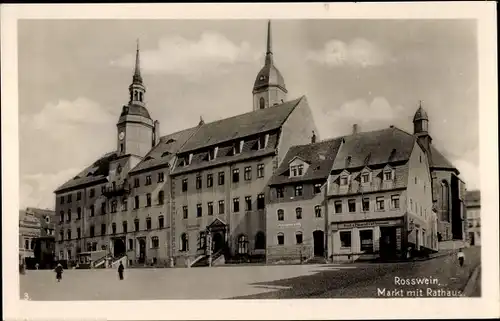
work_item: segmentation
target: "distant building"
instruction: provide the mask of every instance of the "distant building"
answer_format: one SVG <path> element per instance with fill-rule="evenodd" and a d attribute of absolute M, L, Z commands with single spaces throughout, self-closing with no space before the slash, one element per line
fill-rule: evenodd
<path fill-rule="evenodd" d="M 19 255 L 20 259 L 31 258 L 39 260 L 44 256 L 48 256 L 52 255 L 55 249 L 53 247 L 55 231 L 55 227 L 54 223 L 55 213 L 51 210 L 28 207 L 24 210 L 19 210 Z M 43 249 L 40 248 L 40 244 L 44 244 Z"/>
<path fill-rule="evenodd" d="M 474 190 L 472 191 L 467 191 L 466 197 L 467 215 L 468 238 L 467 239 L 470 245 L 481 245 L 481 217 L 480 213 L 481 209 L 481 196 L 479 190 Z"/>

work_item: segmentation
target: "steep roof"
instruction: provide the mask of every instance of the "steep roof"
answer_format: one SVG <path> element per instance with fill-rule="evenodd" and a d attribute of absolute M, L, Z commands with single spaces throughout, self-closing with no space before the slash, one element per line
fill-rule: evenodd
<path fill-rule="evenodd" d="M 174 158 L 179 149 L 189 140 L 199 127 L 194 127 L 180 131 L 161 137 L 159 143 L 128 173 L 132 174 L 151 168 L 162 165 L 167 164 Z"/>
<path fill-rule="evenodd" d="M 301 98 L 286 102 L 279 105 L 254 111 L 247 113 L 201 125 L 199 129 L 187 143 L 180 149 L 179 153 L 184 153 L 207 147 L 252 135 L 273 130 L 279 128 L 285 121 L 294 109 L 304 97 L 303 95 Z"/>
<path fill-rule="evenodd" d="M 117 152 L 110 152 L 101 157 L 91 165 L 85 168 L 84 170 L 74 177 L 66 182 L 55 190 L 55 193 L 61 192 L 67 189 L 73 188 L 78 186 L 105 181 L 108 175 L 109 171 L 109 165 L 111 161 L 117 159 Z"/>
<path fill-rule="evenodd" d="M 395 127 L 391 127 L 385 129 L 367 132 L 362 132 L 344 137 L 344 143 L 338 153 L 333 165 L 333 170 L 338 170 L 356 168 L 360 168 L 367 166 L 382 165 L 388 163 L 406 161 L 409 159 L 415 143 L 416 137 L 402 130 Z"/>
<path fill-rule="evenodd" d="M 292 146 L 285 156 L 280 166 L 270 180 L 270 185 L 276 185 L 296 182 L 301 181 L 307 181 L 321 179 L 326 179 L 328 176 L 342 141 L 341 137 L 310 144 L 293 146 Z M 298 157 L 310 165 L 302 177 L 289 177 L 289 162 Z"/>
<path fill-rule="evenodd" d="M 449 162 L 431 143 L 430 148 L 430 155 L 429 157 L 430 167 L 433 168 L 448 169 L 456 171 L 458 174 L 458 171 L 454 165 Z"/>

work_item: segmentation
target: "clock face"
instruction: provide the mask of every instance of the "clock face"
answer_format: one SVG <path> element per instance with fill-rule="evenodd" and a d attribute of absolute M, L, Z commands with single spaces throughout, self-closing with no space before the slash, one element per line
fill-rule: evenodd
<path fill-rule="evenodd" d="M 125 136 L 125 133 L 124 132 L 120 132 L 118 138 L 120 139 L 118 140 L 123 140 Z"/>

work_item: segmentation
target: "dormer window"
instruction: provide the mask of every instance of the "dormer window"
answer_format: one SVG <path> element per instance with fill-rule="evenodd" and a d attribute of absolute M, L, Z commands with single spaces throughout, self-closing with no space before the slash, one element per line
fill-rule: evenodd
<path fill-rule="evenodd" d="M 237 155 L 241 153 L 241 152 L 243 148 L 244 142 L 243 140 L 238 143 L 240 144 L 236 143 L 234 144 L 233 149 L 233 155 Z"/>
<path fill-rule="evenodd" d="M 300 165 L 295 165 L 290 167 L 290 177 L 293 177 L 302 176 L 304 171 L 304 165 L 302 164 L 298 164 Z"/>
<path fill-rule="evenodd" d="M 370 180 L 370 174 L 368 173 L 362 173 L 361 176 L 361 182 L 364 183 L 368 183 Z"/>
<path fill-rule="evenodd" d="M 383 180 L 386 181 L 392 181 L 394 177 L 394 171 L 391 169 L 385 169 L 383 173 Z"/>
<path fill-rule="evenodd" d="M 187 165 L 190 165 L 192 161 L 193 156 L 192 152 L 190 155 L 189 153 L 189 157 L 188 160 Z"/>
<path fill-rule="evenodd" d="M 258 142 L 258 150 L 266 148 L 269 137 L 269 134 L 265 134 L 267 135 L 260 136 Z"/>
<path fill-rule="evenodd" d="M 208 155 L 208 159 L 209 161 L 213 160 L 217 157 L 218 147 L 214 147 L 216 148 L 209 150 Z"/>

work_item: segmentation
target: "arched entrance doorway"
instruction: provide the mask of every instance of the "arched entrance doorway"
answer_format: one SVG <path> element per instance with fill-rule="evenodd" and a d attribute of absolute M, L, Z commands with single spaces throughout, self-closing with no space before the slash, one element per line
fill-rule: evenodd
<path fill-rule="evenodd" d="M 121 238 L 115 238 L 113 242 L 113 256 L 116 257 L 120 256 L 126 253 L 126 251 L 125 240 Z"/>
<path fill-rule="evenodd" d="M 140 238 L 139 240 L 138 238 L 139 244 L 139 263 L 144 263 L 146 260 L 146 242 L 145 238 Z"/>
<path fill-rule="evenodd" d="M 324 232 L 319 230 L 317 230 L 313 232 L 314 246 L 314 256 L 324 256 Z"/>
<path fill-rule="evenodd" d="M 221 233 L 223 232 L 214 232 L 213 235 L 213 245 L 212 243 L 214 253 L 219 251 L 220 250 L 224 247 L 224 235 Z"/>

